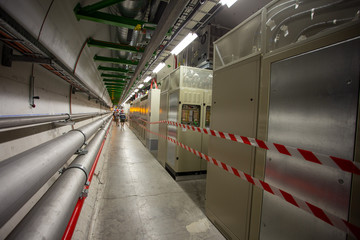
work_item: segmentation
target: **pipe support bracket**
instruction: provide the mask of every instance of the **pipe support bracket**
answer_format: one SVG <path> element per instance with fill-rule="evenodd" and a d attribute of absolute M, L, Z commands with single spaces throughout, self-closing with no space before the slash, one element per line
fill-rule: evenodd
<path fill-rule="evenodd" d="M 77 131 L 81 133 L 83 135 L 84 139 L 83 145 L 87 144 L 86 143 L 86 139 L 87 141 L 86 136 L 80 129 L 74 129 L 69 132 L 73 131 Z"/>
<path fill-rule="evenodd" d="M 71 164 L 67 169 L 66 167 L 65 171 L 71 169 L 71 168 L 75 168 L 79 169 L 84 172 L 86 178 L 85 181 L 84 185 L 86 185 L 88 181 L 88 171 L 85 166 L 82 166 L 84 165 L 77 163 L 73 163 L 75 164 Z"/>

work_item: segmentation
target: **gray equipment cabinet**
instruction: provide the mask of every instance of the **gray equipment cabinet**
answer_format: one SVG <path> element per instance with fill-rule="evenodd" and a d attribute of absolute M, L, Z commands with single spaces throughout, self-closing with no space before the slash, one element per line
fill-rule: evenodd
<path fill-rule="evenodd" d="M 210 117 L 210 104 L 212 80 L 212 71 L 204 69 L 190 67 L 180 66 L 162 81 L 160 106 L 161 110 L 161 120 L 167 120 L 197 127 L 204 127 L 206 116 Z M 183 176 L 206 173 L 206 161 L 172 143 L 161 142 L 159 146 L 159 162 L 163 163 L 165 167 L 174 178 L 178 179 Z M 184 128 L 168 125 L 166 128 L 161 126 L 160 133 L 166 131 L 166 136 L 173 138 L 182 143 L 199 151 L 204 151 L 207 147 L 207 138 L 203 143 L 203 138 L 201 133 L 188 130 Z M 166 149 L 166 155 L 163 155 L 163 149 Z M 207 107 L 209 113 L 204 112 Z M 167 111 L 167 117 L 164 112 Z"/>

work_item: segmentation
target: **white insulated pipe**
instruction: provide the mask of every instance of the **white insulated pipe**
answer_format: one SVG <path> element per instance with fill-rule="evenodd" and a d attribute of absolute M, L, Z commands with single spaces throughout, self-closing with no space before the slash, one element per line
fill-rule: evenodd
<path fill-rule="evenodd" d="M 29 125 L 34 124 L 63 121 L 81 119 L 81 118 L 92 117 L 103 115 L 109 113 L 107 112 L 105 113 L 91 113 L 67 114 L 43 115 L 27 116 L 18 116 L 4 117 L 0 117 L 0 129 Z"/>
<path fill-rule="evenodd" d="M 58 179 L 10 234 L 6 239 L 26 239 L 30 240 L 45 239 L 60 239 L 63 235 L 76 204 L 88 178 L 89 173 L 107 131 L 111 123 L 109 119 L 105 127 L 101 128 L 95 136 L 87 146 L 88 154 L 78 156 L 67 169 Z"/>
<path fill-rule="evenodd" d="M 81 146 L 111 117 L 110 115 L 79 128 L 71 131 L 65 134 L 47 142 L 0 162 L 0 226 L 1 228 L 28 200 L 54 175 Z"/>

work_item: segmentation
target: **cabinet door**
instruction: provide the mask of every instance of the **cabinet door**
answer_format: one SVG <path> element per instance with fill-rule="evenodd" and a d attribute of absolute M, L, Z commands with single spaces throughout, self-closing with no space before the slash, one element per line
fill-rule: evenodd
<path fill-rule="evenodd" d="M 232 65 L 214 72 L 213 97 L 211 117 L 211 128 L 215 130 L 251 137 L 255 137 L 256 134 L 258 99 L 259 73 L 260 69 L 260 57 L 258 56 Z M 232 239 L 248 239 L 249 231 L 250 205 L 251 203 L 252 189 L 251 184 L 246 182 L 223 170 L 209 163 L 207 173 L 206 206 L 206 211 L 210 219 Z M 208 152 L 212 157 L 247 173 L 252 174 L 254 161 L 254 149 L 250 146 L 218 138 L 211 136 L 209 140 Z"/>
<path fill-rule="evenodd" d="M 360 40 L 354 40 L 338 44 L 272 63 L 271 68 L 270 98 L 268 136 L 269 141 L 347 159 L 353 159 L 359 86 L 359 66 Z M 266 181 L 344 219 L 348 219 L 348 214 L 351 180 L 351 175 L 333 168 L 323 166 L 269 151 L 267 154 L 265 176 Z M 270 194 L 264 192 L 261 232 L 261 239 L 346 239 L 346 234 L 297 208 Z"/>

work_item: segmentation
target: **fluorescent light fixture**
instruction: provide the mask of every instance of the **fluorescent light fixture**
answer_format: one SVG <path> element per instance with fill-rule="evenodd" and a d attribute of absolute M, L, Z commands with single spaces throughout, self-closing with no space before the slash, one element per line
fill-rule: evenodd
<path fill-rule="evenodd" d="M 223 5 L 225 5 L 226 4 L 229 9 L 237 0 L 222 0 L 219 2 Z"/>
<path fill-rule="evenodd" d="M 185 48 L 195 39 L 199 36 L 195 33 L 190 33 L 171 51 L 171 54 L 177 55 Z"/>
<path fill-rule="evenodd" d="M 166 63 L 163 62 L 159 63 L 159 64 L 153 71 L 154 73 L 158 73 L 165 65 L 165 64 Z"/>
<path fill-rule="evenodd" d="M 145 86 L 143 85 L 145 84 L 139 84 L 138 88 L 140 89 Z"/>
<path fill-rule="evenodd" d="M 135 89 L 134 92 L 135 93 L 139 91 L 139 89 Z"/>
<path fill-rule="evenodd" d="M 150 81 L 152 79 L 150 78 L 152 77 L 148 76 L 144 79 L 143 83 L 144 81 L 145 83 Z"/>
<path fill-rule="evenodd" d="M 123 102 L 125 103 L 132 97 L 130 96 Z"/>

